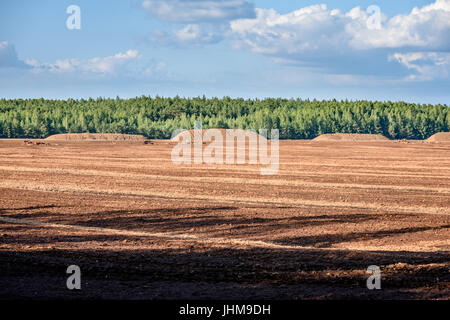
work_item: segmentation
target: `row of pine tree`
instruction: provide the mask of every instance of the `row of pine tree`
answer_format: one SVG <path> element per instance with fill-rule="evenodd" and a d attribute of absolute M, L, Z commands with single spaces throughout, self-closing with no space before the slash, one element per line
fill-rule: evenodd
<path fill-rule="evenodd" d="M 450 132 L 450 108 L 446 105 L 437 105 L 415 104 L 402 102 L 342 101 L 331 100 L 325 101 L 275 98 L 259 99 L 205 98 L 207 97 L 185 98 L 178 97 L 170 98 L 142 96 L 130 99 L 107 99 L 103 98 L 74 100 L 16 99 L 10 100 L 0 99 L 0 138 L 43 138 L 53 134 L 90 132 L 95 133 L 113 133 L 142 134 L 149 138 L 170 138 L 173 130 L 193 128 L 195 121 L 202 121 L 203 128 L 209 128 L 280 129 L 280 139 L 310 139 L 325 133 L 368 133 L 381 134 L 392 139 L 425 139 L 438 132 Z"/>

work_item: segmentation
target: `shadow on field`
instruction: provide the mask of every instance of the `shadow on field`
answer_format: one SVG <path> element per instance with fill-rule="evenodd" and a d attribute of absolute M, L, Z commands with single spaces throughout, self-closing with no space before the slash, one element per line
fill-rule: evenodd
<path fill-rule="evenodd" d="M 39 206 L 34 206 L 22 207 L 16 208 L 0 209 L 0 213 L 1 213 L 5 210 L 10 211 L 16 211 L 31 210 L 42 209 L 55 208 L 60 207 L 62 206 L 50 205 L 43 205 Z"/>
<path fill-rule="evenodd" d="M 347 241 L 375 239 L 394 235 L 450 228 L 450 224 L 434 227 L 414 227 L 380 231 L 283 238 L 277 243 L 316 246 L 324 249 L 285 249 L 240 247 L 180 240 L 123 235 L 75 234 L 69 230 L 46 228 L 41 231 L 38 226 L 2 226 L 0 257 L 0 299 L 27 298 L 38 299 L 53 298 L 76 299 L 96 298 L 109 299 L 372 299 L 449 299 L 450 293 L 449 252 L 408 252 L 333 250 L 325 249 L 334 244 Z M 252 232 L 269 234 L 286 229 L 342 223 L 370 221 L 383 218 L 382 214 L 341 214 L 293 216 L 277 218 L 261 217 L 250 218 L 239 213 L 239 208 L 231 206 L 204 207 L 165 209 L 107 211 L 70 215 L 71 224 L 119 229 L 178 232 L 194 228 L 206 227 L 210 230 L 223 229 L 223 225 L 232 223 L 231 228 L 240 229 L 245 236 Z M 66 290 L 67 267 L 73 264 L 80 266 L 82 273 L 82 291 Z M 371 291 L 366 288 L 367 268 L 370 264 L 381 267 L 382 290 Z M 1 209 L 0 214 L 20 218 L 27 213 L 16 213 L 20 210 L 42 210 L 48 207 L 30 207 L 19 209 Z M 51 218 L 59 218 L 53 212 Z M 30 218 L 35 217 L 34 213 L 29 213 Z M 396 215 L 389 214 L 390 220 Z"/>
<path fill-rule="evenodd" d="M 435 230 L 449 229 L 450 225 L 442 225 L 444 226 L 432 227 L 422 227 L 406 228 L 368 232 L 353 233 L 339 234 L 334 234 L 320 235 L 297 237 L 290 237 L 274 241 L 279 244 L 289 245 L 312 246 L 319 248 L 326 248 L 338 243 L 353 241 L 353 240 L 362 241 L 382 238 L 400 234 L 404 234 Z"/>
<path fill-rule="evenodd" d="M 380 214 L 376 215 L 370 214 L 331 214 L 300 216 L 291 216 L 284 218 L 275 218 L 245 215 L 239 213 L 239 207 L 217 207 L 195 208 L 189 208 L 163 209 L 131 210 L 114 210 L 89 213 L 82 215 L 90 219 L 78 219 L 74 224 L 86 226 L 93 226 L 116 229 L 151 230 L 153 231 L 180 232 L 196 228 L 206 230 L 209 232 L 224 230 L 224 225 L 227 231 L 245 231 L 247 235 L 252 234 L 270 232 L 280 230 L 296 229 L 313 226 L 320 226 L 329 224 L 362 222 L 379 219 L 385 215 Z M 390 219 L 405 216 L 400 214 L 388 214 Z"/>
<path fill-rule="evenodd" d="M 210 249 L 202 251 L 190 251 L 178 249 L 150 250 L 124 250 L 116 251 L 107 249 L 101 250 L 57 250 L 34 252 L 0 252 L 0 298 L 24 297 L 33 298 L 56 298 L 155 299 L 345 299 L 353 298 L 368 299 L 400 299 L 447 298 L 450 292 L 448 266 L 448 254 L 417 252 L 361 252 L 314 250 L 240 249 Z M 82 273 L 82 291 L 72 292 L 66 289 L 65 282 L 67 278 L 66 269 L 71 263 L 80 266 Z M 367 267 L 374 264 L 380 266 L 382 274 L 382 290 L 371 291 L 366 288 Z"/>
<path fill-rule="evenodd" d="M 13 216 L 16 218 L 25 218 L 23 219 L 29 218 L 44 217 L 49 215 L 50 211 L 43 210 L 44 209 L 48 209 L 61 208 L 64 206 L 48 205 L 44 205 L 40 206 L 33 206 L 14 208 L 0 208 L 0 215 L 7 216 Z M 18 211 L 26 211 L 24 212 L 18 213 Z M 41 210 L 43 211 L 35 211 L 36 210 Z M 28 211 L 32 211 L 34 212 L 26 212 Z"/>
<path fill-rule="evenodd" d="M 367 214 L 357 213 L 349 214 L 293 215 L 291 211 L 283 217 L 277 218 L 240 213 L 241 208 L 234 206 L 221 206 L 161 208 L 126 210 L 113 210 L 90 212 L 73 215 L 57 214 L 47 211 L 35 211 L 46 208 L 55 208 L 55 205 L 7 209 L 0 209 L 0 214 L 22 219 L 30 219 L 42 217 L 52 217 L 52 221 L 56 223 L 125 230 L 156 232 L 185 233 L 195 232 L 196 235 L 211 237 L 228 235 L 241 237 L 270 235 L 291 230 L 301 230 L 305 228 L 317 226 L 336 225 L 350 223 L 360 223 L 369 221 L 385 219 L 389 221 L 406 218 L 404 214 Z M 389 236 L 435 230 L 449 229 L 450 225 L 443 226 L 413 227 L 365 232 L 359 232 L 297 236 L 278 238 L 272 242 L 283 245 L 310 246 L 320 248 L 326 248 L 342 242 L 360 241 L 385 238 Z M 82 238 L 73 237 L 60 241 L 83 241 Z M 93 241 L 102 241 L 99 237 L 91 239 Z M 65 220 L 57 221 L 62 216 Z M 27 209 L 34 212 L 26 213 Z M 16 211 L 26 211 L 17 214 Z M 42 239 L 44 243 L 49 241 Z M 278 211 L 283 210 L 277 207 Z M 293 208 L 286 208 L 287 211 Z"/>

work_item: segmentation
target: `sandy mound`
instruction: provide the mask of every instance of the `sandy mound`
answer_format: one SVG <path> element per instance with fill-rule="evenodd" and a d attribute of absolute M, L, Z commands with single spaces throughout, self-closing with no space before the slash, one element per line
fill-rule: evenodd
<path fill-rule="evenodd" d="M 140 135 L 117 134 L 109 133 L 72 133 L 68 134 L 58 134 L 50 136 L 44 140 L 53 140 L 74 141 L 143 141 L 148 140 L 144 136 Z"/>
<path fill-rule="evenodd" d="M 334 134 L 324 134 L 312 140 L 315 141 L 384 141 L 389 140 L 389 139 L 382 135 L 374 134 L 353 134 L 341 133 L 338 133 Z"/>
<path fill-rule="evenodd" d="M 441 132 L 435 134 L 426 140 L 428 142 L 450 142 L 450 132 Z"/>
<path fill-rule="evenodd" d="M 173 137 L 170 139 L 173 141 L 179 141 L 179 139 L 185 139 L 186 135 L 190 135 L 191 139 L 191 141 L 194 141 L 196 137 L 195 138 L 195 133 L 200 133 L 199 131 L 201 131 L 201 136 L 199 137 L 203 137 L 203 140 L 207 140 L 205 136 L 204 136 L 206 131 L 211 130 L 219 130 L 222 135 L 223 141 L 225 142 L 226 141 L 227 133 L 234 133 L 235 136 L 244 136 L 253 137 L 257 139 L 259 137 L 265 139 L 263 136 L 254 131 L 249 130 L 235 129 L 197 129 L 193 130 L 186 130 L 181 132 L 177 134 Z M 214 133 L 211 131 L 209 131 L 210 134 Z"/>

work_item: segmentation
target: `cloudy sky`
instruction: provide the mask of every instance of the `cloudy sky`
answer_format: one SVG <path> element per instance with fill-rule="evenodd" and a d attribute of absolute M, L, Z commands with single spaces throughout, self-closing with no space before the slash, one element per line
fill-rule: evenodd
<path fill-rule="evenodd" d="M 130 97 L 143 95 L 182 96 L 282 97 L 395 100 L 425 103 L 450 103 L 450 0 L 357 0 L 296 0 L 286 1 L 250 0 L 69 0 L 1 0 L 0 5 L 0 97 L 8 98 L 23 97 L 65 98 L 96 97 Z M 76 26 L 75 11 L 66 12 L 71 4 L 80 7 L 80 29 L 67 28 Z"/>

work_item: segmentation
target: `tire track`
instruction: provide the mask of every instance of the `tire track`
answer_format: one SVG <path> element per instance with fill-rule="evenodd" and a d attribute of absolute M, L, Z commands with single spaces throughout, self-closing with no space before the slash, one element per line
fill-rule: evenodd
<path fill-rule="evenodd" d="M 101 233 L 106 234 L 131 236 L 136 237 L 145 237 L 192 241 L 217 244 L 231 244 L 261 248 L 288 249 L 310 249 L 319 250 L 319 248 L 303 246 L 280 245 L 270 242 L 253 240 L 249 240 L 226 238 L 212 238 L 200 237 L 191 234 L 177 233 L 148 232 L 144 231 L 135 231 L 116 229 L 97 227 L 59 224 L 36 221 L 0 216 L 0 221 L 5 223 L 18 224 L 42 227 L 51 228 L 67 229 L 81 231 Z M 326 250 L 341 250 L 343 249 L 327 248 Z"/>
<path fill-rule="evenodd" d="M 0 166 L 0 170 L 18 172 L 20 171 L 25 172 L 50 173 L 59 174 L 67 174 L 91 176 L 116 177 L 124 178 L 145 179 L 151 179 L 165 181 L 207 182 L 217 182 L 219 178 L 221 182 L 232 184 L 248 184 L 276 186 L 308 187 L 331 188 L 345 189 L 382 190 L 409 191 L 426 192 L 450 194 L 450 188 L 439 188 L 415 186 L 383 185 L 379 185 L 339 183 L 298 181 L 290 181 L 266 178 L 265 179 L 237 178 L 216 176 L 200 177 L 194 177 L 162 175 L 140 174 L 100 171 L 102 170 L 63 169 L 36 168 L 18 167 L 12 167 Z"/>
<path fill-rule="evenodd" d="M 174 196 L 169 193 L 139 191 L 133 190 L 126 190 L 91 188 L 84 186 L 66 184 L 65 186 L 22 183 L 15 181 L 4 181 L 0 183 L 0 187 L 7 188 L 38 191 L 53 192 L 67 192 L 93 194 L 105 194 L 119 196 L 128 196 L 154 198 L 176 200 L 199 201 L 218 202 L 265 205 L 280 205 L 294 207 L 308 207 L 335 208 L 370 209 L 396 213 L 413 214 L 411 213 L 422 214 L 449 215 L 449 209 L 437 207 L 400 206 L 389 204 L 389 207 L 377 205 L 372 203 L 318 201 L 311 200 L 293 199 L 285 200 L 265 198 L 259 200 L 253 197 L 239 197 L 211 196 L 203 195 L 202 197 L 187 194 Z"/>

